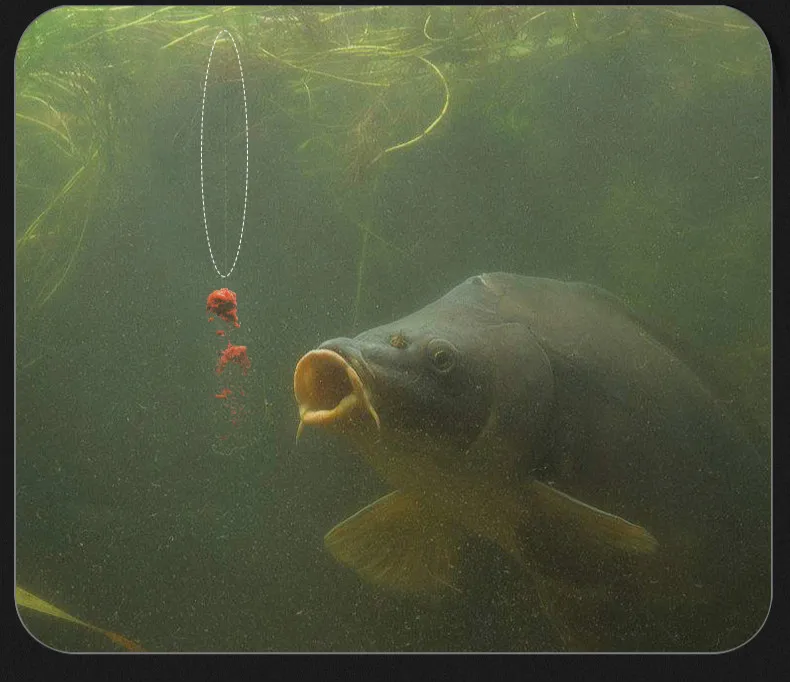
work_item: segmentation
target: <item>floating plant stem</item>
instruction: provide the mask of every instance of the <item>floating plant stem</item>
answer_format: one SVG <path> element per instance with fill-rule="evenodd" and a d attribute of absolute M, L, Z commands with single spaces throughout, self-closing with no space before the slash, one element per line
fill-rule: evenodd
<path fill-rule="evenodd" d="M 98 153 L 98 149 L 96 149 L 86 163 L 79 168 L 64 185 L 44 210 L 33 220 L 17 243 L 18 248 L 34 236 L 39 225 L 46 215 L 50 212 L 57 202 L 64 198 L 73 187 L 81 175 L 96 157 Z"/>
<path fill-rule="evenodd" d="M 445 91 L 445 100 L 441 111 L 437 117 L 422 133 L 407 141 L 387 148 L 371 161 L 371 166 L 382 157 L 388 153 L 409 147 L 416 143 L 431 132 L 440 122 L 448 110 L 450 98 L 450 93 L 448 85 L 445 78 L 439 69 L 431 62 L 420 56 L 415 56 L 432 68 L 440 78 Z"/>
<path fill-rule="evenodd" d="M 203 25 L 192 31 L 173 40 L 160 48 L 163 50 L 168 48 L 208 28 L 208 25 Z"/>
<path fill-rule="evenodd" d="M 17 605 L 78 625 L 102 634 L 115 643 L 130 651 L 143 651 L 142 647 L 136 642 L 120 634 L 100 628 L 77 618 L 67 613 L 17 585 L 16 590 L 16 601 Z"/>
<path fill-rule="evenodd" d="M 358 262 L 357 273 L 356 292 L 354 306 L 354 311 L 352 325 L 352 329 L 356 331 L 358 322 L 360 302 L 362 294 L 362 287 L 364 264 L 367 252 L 367 247 L 369 236 L 369 231 L 363 227 L 360 222 L 360 230 L 362 238 L 362 243 Z"/>

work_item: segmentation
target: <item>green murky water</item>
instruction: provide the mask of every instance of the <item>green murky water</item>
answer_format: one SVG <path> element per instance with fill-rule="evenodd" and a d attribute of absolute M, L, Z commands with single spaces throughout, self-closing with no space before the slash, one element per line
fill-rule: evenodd
<path fill-rule="evenodd" d="M 544 650 L 557 647 L 545 617 L 520 591 L 504 558 L 492 557 L 480 589 L 458 601 L 429 603 L 376 590 L 333 561 L 321 544 L 325 531 L 387 489 L 342 443 L 311 432 L 295 445 L 297 418 L 291 377 L 297 358 L 324 339 L 354 333 L 413 311 L 474 273 L 499 270 L 592 282 L 622 297 L 685 347 L 768 459 L 770 423 L 771 62 L 761 29 L 734 9 L 651 7 L 647 8 L 480 7 L 330 8 L 57 8 L 37 19 L 20 40 L 16 64 L 16 583 L 85 621 L 127 635 L 152 651 Z M 25 625 L 46 644 L 62 650 L 116 650 L 101 635 L 25 610 Z M 239 329 L 206 321 L 206 296 L 224 285 L 238 293 Z M 226 341 L 246 346 L 251 367 L 214 371 Z"/>

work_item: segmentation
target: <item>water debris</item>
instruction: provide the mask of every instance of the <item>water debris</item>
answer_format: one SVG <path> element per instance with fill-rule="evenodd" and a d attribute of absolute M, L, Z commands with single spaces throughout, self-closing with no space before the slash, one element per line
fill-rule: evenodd
<path fill-rule="evenodd" d="M 16 590 L 16 601 L 17 605 L 63 620 L 73 623 L 102 634 L 128 651 L 140 652 L 145 651 L 139 643 L 113 631 L 106 630 L 81 620 L 67 613 L 17 585 Z"/>

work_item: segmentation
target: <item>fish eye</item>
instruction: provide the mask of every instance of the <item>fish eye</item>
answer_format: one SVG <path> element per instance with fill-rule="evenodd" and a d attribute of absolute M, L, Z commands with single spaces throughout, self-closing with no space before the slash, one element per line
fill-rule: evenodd
<path fill-rule="evenodd" d="M 453 369 L 456 363 L 457 353 L 456 349 L 449 342 L 439 339 L 434 339 L 428 345 L 427 350 L 428 356 L 434 368 L 441 373 L 446 373 Z"/>

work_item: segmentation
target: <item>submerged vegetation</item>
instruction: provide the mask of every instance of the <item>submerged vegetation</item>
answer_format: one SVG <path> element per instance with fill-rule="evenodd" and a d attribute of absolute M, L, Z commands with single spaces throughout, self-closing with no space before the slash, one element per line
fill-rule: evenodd
<path fill-rule="evenodd" d="M 228 29 L 240 48 L 249 99 L 249 129 L 253 147 L 274 128 L 286 137 L 308 181 L 359 234 L 353 324 L 357 324 L 365 301 L 366 275 L 374 268 L 420 261 L 415 238 L 389 231 L 381 216 L 382 174 L 387 168 L 412 174 L 415 182 L 426 182 L 421 170 L 432 158 L 427 152 L 452 157 L 462 134 L 490 140 L 493 149 L 506 137 L 505 155 L 524 145 L 528 167 L 541 166 L 543 182 L 560 183 L 589 141 L 572 138 L 561 116 L 552 116 L 550 92 L 566 60 L 589 63 L 630 58 L 641 79 L 638 106 L 660 109 L 662 98 L 671 98 L 675 110 L 718 97 L 716 91 L 734 83 L 769 86 L 768 52 L 754 48 L 761 41 L 759 28 L 731 8 L 601 8 L 474 6 L 408 7 L 246 6 L 234 7 L 61 7 L 44 14 L 30 26 L 20 42 L 16 58 L 17 206 L 16 242 L 19 306 L 36 316 L 61 295 L 88 261 L 85 248 L 97 231 L 111 230 L 132 169 L 151 164 L 162 141 L 150 132 L 175 127 L 172 145 L 179 145 L 197 130 L 197 106 L 208 54 L 220 29 Z M 623 167 L 607 169 L 608 185 L 595 189 L 600 172 L 588 181 L 589 190 L 600 192 L 592 203 L 596 245 L 610 268 L 612 287 L 628 293 L 631 302 L 649 307 L 668 293 L 660 287 L 675 273 L 660 273 L 652 242 L 658 237 L 633 228 L 635 222 L 655 215 L 688 189 L 637 167 L 633 151 L 622 156 Z M 752 241 L 753 220 L 745 218 L 720 248 L 723 267 L 748 256 L 739 244 Z M 225 51 L 217 53 L 217 79 L 237 79 L 239 73 Z M 679 267 L 694 267 L 695 250 L 678 250 Z M 755 371 L 753 349 L 747 350 L 745 375 Z M 668 224 L 664 229 L 687 233 L 690 226 Z M 766 180 L 764 219 L 769 220 Z M 576 250 L 588 248 L 582 235 Z M 636 106 L 627 100 L 612 107 Z M 592 120 L 605 112 L 589 111 Z"/>
<path fill-rule="evenodd" d="M 443 135 L 442 145 L 452 144 L 443 125 L 451 109 L 456 117 L 481 113 L 492 130 L 500 129 L 516 139 L 541 133 L 535 129 L 535 103 L 523 81 L 523 68 L 535 78 L 543 77 L 561 60 L 581 51 L 592 53 L 632 38 L 668 40 L 712 40 L 724 30 L 729 40 L 706 67 L 723 78 L 748 78 L 765 66 L 737 48 L 738 41 L 752 41 L 757 27 L 726 8 L 651 8 L 636 12 L 622 8 L 516 7 L 270 7 L 61 7 L 42 15 L 25 33 L 17 53 L 17 246 L 21 291 L 34 309 L 46 304 L 75 270 L 89 234 L 110 210 L 124 167 L 145 160 L 144 128 L 152 126 L 152 114 L 173 109 L 172 102 L 192 96 L 205 71 L 207 54 L 218 31 L 225 28 L 235 36 L 243 54 L 245 74 L 253 95 L 250 128 L 258 131 L 271 116 L 285 116 L 298 131 L 294 153 L 302 159 L 306 173 L 319 176 L 342 201 L 347 190 L 376 192 L 375 176 L 387 158 L 412 152 L 432 135 Z M 694 74 L 678 72 L 671 86 L 692 96 Z M 358 218 L 363 243 L 378 231 L 360 226 L 376 219 L 369 214 Z M 220 65 L 220 73 L 234 74 L 230 64 Z M 537 81 L 527 87 L 540 91 Z"/>
<path fill-rule="evenodd" d="M 128 651 L 143 651 L 142 647 L 136 642 L 120 634 L 100 628 L 77 618 L 58 608 L 17 585 L 15 597 L 17 605 L 36 612 L 79 625 L 89 630 L 102 634 L 116 644 Z"/>

